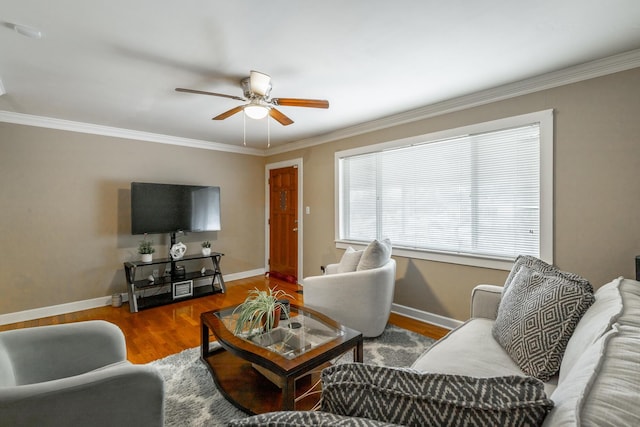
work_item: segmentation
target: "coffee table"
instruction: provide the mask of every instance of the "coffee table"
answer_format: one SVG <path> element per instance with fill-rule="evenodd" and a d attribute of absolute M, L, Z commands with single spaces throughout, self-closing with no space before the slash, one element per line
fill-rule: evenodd
<path fill-rule="evenodd" d="M 363 362 L 363 338 L 361 333 L 342 325 L 326 316 L 311 309 L 291 303 L 290 319 L 281 321 L 277 328 L 265 334 L 256 334 L 249 331 L 237 336 L 232 333 L 234 326 L 233 307 L 201 314 L 201 357 L 208 367 L 218 387 L 226 399 L 245 412 L 255 414 L 279 410 L 310 409 L 319 401 L 319 392 L 308 396 L 309 389 L 320 389 L 316 383 L 323 368 L 330 365 L 331 360 L 351 350 L 356 362 Z"/>

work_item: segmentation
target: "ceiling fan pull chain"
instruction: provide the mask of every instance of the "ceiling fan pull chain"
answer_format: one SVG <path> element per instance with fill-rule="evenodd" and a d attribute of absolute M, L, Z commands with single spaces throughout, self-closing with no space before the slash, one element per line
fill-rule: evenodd
<path fill-rule="evenodd" d="M 267 124 L 267 133 L 268 141 L 267 148 L 270 148 L 270 122 L 269 117 L 266 118 Z"/>
<path fill-rule="evenodd" d="M 246 146 L 246 116 L 247 115 L 243 114 L 243 145 Z"/>

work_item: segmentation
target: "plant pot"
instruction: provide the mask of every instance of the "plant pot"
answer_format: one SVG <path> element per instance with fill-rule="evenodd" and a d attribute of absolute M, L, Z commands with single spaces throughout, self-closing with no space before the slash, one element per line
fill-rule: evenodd
<path fill-rule="evenodd" d="M 281 312 L 281 306 L 277 306 L 274 311 L 273 324 L 270 329 L 267 326 L 267 316 L 263 314 L 261 321 L 261 327 L 264 332 L 266 332 L 277 327 L 279 323 Z"/>
<path fill-rule="evenodd" d="M 141 261 L 144 262 L 152 262 L 153 255 L 151 254 L 141 254 Z"/>
<path fill-rule="evenodd" d="M 211 248 L 202 248 L 202 255 L 207 256 L 209 256 L 211 253 Z"/>

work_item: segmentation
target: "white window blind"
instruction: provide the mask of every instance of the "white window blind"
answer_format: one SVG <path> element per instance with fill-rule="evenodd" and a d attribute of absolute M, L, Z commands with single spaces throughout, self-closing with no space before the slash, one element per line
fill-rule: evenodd
<path fill-rule="evenodd" d="M 513 127 L 451 137 L 412 145 L 338 157 L 338 240 L 350 242 L 367 242 L 376 238 L 389 237 L 396 248 L 447 253 L 499 259 L 512 259 L 521 254 L 540 256 L 541 224 L 541 139 L 540 122 Z"/>

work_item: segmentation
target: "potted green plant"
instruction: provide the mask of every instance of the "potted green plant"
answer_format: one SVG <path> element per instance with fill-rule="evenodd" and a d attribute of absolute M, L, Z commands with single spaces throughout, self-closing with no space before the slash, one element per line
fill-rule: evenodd
<path fill-rule="evenodd" d="M 239 305 L 235 308 L 233 313 L 237 316 L 234 330 L 234 334 L 238 335 L 244 332 L 251 333 L 256 330 L 260 333 L 268 332 L 277 326 L 281 313 L 285 313 L 287 319 L 289 314 L 286 303 L 285 297 L 292 298 L 290 295 L 283 291 L 270 288 L 266 290 L 260 290 L 256 288 L 250 291 L 244 302 Z"/>
<path fill-rule="evenodd" d="M 152 255 L 155 251 L 155 248 L 153 248 L 153 240 L 147 240 L 146 233 L 144 239 L 139 243 L 138 252 L 141 256 L 141 260 L 144 262 L 152 262 Z"/>
<path fill-rule="evenodd" d="M 205 256 L 209 256 L 211 252 L 211 244 L 209 241 L 205 241 L 201 243 L 202 249 L 202 254 Z"/>

